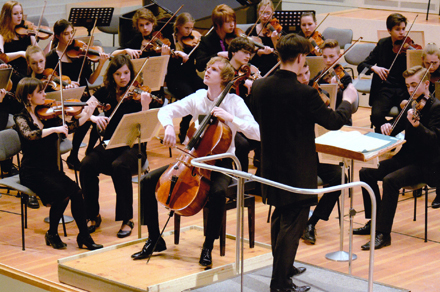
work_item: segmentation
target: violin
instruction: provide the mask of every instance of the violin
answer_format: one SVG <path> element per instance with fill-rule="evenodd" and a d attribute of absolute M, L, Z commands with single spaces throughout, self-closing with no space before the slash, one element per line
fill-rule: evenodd
<path fill-rule="evenodd" d="M 393 52 L 396 54 L 406 54 L 406 51 L 409 50 L 420 50 L 424 49 L 419 45 L 414 43 L 414 41 L 409 37 L 405 38 L 407 39 L 402 40 L 398 40 L 394 42 L 393 47 Z"/>
<path fill-rule="evenodd" d="M 39 28 L 29 21 L 25 21 L 21 24 L 16 26 L 15 29 L 16 34 L 21 37 L 28 36 L 34 36 L 40 39 L 44 40 L 48 38 L 53 35 L 53 33 L 48 26 L 40 26 L 40 28 Z"/>
<path fill-rule="evenodd" d="M 262 30 L 262 34 L 267 37 L 270 37 L 273 32 L 276 31 L 280 34 L 283 28 L 280 24 L 278 19 L 274 18 L 273 18 L 264 26 Z"/>
<path fill-rule="evenodd" d="M 38 115 L 40 119 L 46 120 L 54 118 L 62 114 L 62 108 L 61 101 L 57 101 L 49 99 L 46 99 L 44 105 L 37 106 L 36 110 L 36 114 Z M 87 103 L 76 99 L 73 99 L 64 101 L 64 107 L 65 115 L 70 116 L 75 116 L 80 114 L 84 106 L 87 106 Z"/>
<path fill-rule="evenodd" d="M 139 101 L 140 103 L 142 93 L 145 92 L 151 93 L 151 89 L 147 86 L 143 86 L 137 81 L 135 81 L 129 88 L 128 90 L 127 99 L 124 100 L 130 100 Z M 160 98 L 154 95 L 150 94 L 151 98 L 155 101 L 161 105 L 163 105 L 163 100 Z"/>
<path fill-rule="evenodd" d="M 100 54 L 104 52 L 103 48 L 99 46 L 91 46 L 87 51 L 87 44 L 84 42 L 80 40 L 74 39 L 71 44 L 67 47 L 66 53 L 69 58 L 80 58 L 85 57 L 85 56 L 87 52 L 87 57 L 90 61 L 94 62 L 98 62 L 100 59 Z"/>
<path fill-rule="evenodd" d="M 193 30 L 189 36 L 183 37 L 181 39 L 182 43 L 186 46 L 185 47 L 193 48 L 196 46 L 197 46 L 201 39 L 201 35 L 202 36 L 200 32 Z"/>
<path fill-rule="evenodd" d="M 315 30 L 312 35 L 308 38 L 314 48 L 314 49 L 311 53 L 316 55 L 318 56 L 322 55 L 322 51 L 320 47 L 324 42 L 324 40 L 322 36 L 319 32 Z"/>
<path fill-rule="evenodd" d="M 313 88 L 317 89 L 318 92 L 322 100 L 326 106 L 330 106 L 330 98 L 323 92 L 318 83 L 319 82 L 313 82 Z"/>
<path fill-rule="evenodd" d="M 144 38 L 142 42 L 141 50 L 144 51 L 153 51 L 157 53 L 160 53 L 164 44 L 170 46 L 171 44 L 170 40 L 166 38 L 165 39 L 160 31 L 155 31 L 157 32 L 153 32 L 150 36 Z M 155 41 L 151 41 L 152 38 Z"/>
<path fill-rule="evenodd" d="M 58 91 L 62 88 L 67 88 L 65 87 L 71 84 L 71 79 L 67 76 L 63 75 L 60 79 L 57 72 L 54 72 L 54 70 L 50 68 L 48 68 L 43 71 L 43 77 L 40 81 L 47 82 L 51 86 L 53 90 Z"/>

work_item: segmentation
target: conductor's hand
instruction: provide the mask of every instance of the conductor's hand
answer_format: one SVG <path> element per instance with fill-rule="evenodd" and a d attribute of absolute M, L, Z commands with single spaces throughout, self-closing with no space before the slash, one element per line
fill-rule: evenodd
<path fill-rule="evenodd" d="M 233 116 L 222 108 L 216 107 L 214 107 L 214 108 L 212 111 L 213 116 L 216 117 L 225 122 L 232 122 L 234 117 L 235 116 Z"/>
<path fill-rule="evenodd" d="M 392 125 L 390 123 L 386 123 L 381 126 L 381 130 L 382 134 L 390 136 L 389 135 L 391 134 L 392 130 Z"/>
<path fill-rule="evenodd" d="M 163 143 L 165 146 L 172 147 L 176 145 L 176 136 L 173 125 L 167 125 L 165 128 L 165 135 L 163 141 Z"/>
<path fill-rule="evenodd" d="M 344 91 L 343 94 L 343 100 L 350 102 L 352 104 L 357 100 L 358 96 L 357 91 L 352 83 L 350 83 Z"/>
<path fill-rule="evenodd" d="M 371 67 L 371 70 L 377 74 L 382 80 L 386 80 L 388 76 L 389 72 L 389 70 L 385 68 L 381 67 L 376 66 L 376 65 Z"/>

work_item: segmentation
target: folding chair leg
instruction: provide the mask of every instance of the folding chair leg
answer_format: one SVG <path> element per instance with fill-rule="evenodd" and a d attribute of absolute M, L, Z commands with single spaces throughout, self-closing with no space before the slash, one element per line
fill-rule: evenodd
<path fill-rule="evenodd" d="M 24 252 L 25 248 L 25 215 L 23 214 L 26 214 L 26 218 L 27 220 L 27 216 L 26 199 L 23 199 L 23 194 L 21 194 L 21 222 L 22 240 L 22 249 Z"/>
<path fill-rule="evenodd" d="M 425 186 L 425 242 L 427 242 L 427 235 L 428 229 L 427 231 L 428 219 L 428 188 L 429 187 Z"/>

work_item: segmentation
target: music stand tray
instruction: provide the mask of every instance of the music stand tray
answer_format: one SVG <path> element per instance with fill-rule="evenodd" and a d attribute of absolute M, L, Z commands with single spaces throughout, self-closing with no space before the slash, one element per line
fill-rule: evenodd
<path fill-rule="evenodd" d="M 63 100 L 65 101 L 71 99 L 78 99 L 80 100 L 85 90 L 85 86 L 80 86 L 82 87 L 71 88 L 66 90 L 65 88 L 63 91 Z M 50 99 L 58 101 L 62 100 L 61 99 L 61 95 L 60 91 L 55 91 L 51 92 L 46 93 L 46 99 Z"/>
<path fill-rule="evenodd" d="M 69 21 L 75 26 L 83 26 L 87 28 L 89 37 L 91 35 L 91 31 L 94 25 L 96 19 L 98 19 L 96 26 L 110 26 L 114 10 L 114 7 L 96 7 L 90 8 L 71 8 L 69 16 Z"/>

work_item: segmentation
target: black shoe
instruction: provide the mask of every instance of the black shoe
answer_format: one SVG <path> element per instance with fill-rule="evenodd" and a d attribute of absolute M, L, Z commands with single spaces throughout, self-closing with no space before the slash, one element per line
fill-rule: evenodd
<path fill-rule="evenodd" d="M 289 273 L 289 277 L 291 277 L 302 274 L 303 273 L 307 270 L 306 269 L 305 267 L 300 267 L 296 268 L 295 266 L 292 266 L 292 269 L 290 275 Z"/>
<path fill-rule="evenodd" d="M 273 292 L 302 292 L 309 291 L 311 288 L 308 286 L 297 286 L 294 284 L 293 283 L 292 287 L 286 288 L 271 288 L 270 291 Z"/>
<path fill-rule="evenodd" d="M 134 222 L 132 221 L 124 221 L 122 225 L 120 230 L 118 231 L 117 236 L 119 238 L 124 238 L 130 235 L 131 235 L 132 230 L 134 227 Z M 127 231 L 122 230 L 123 225 L 127 225 L 131 229 Z"/>
<path fill-rule="evenodd" d="M 303 234 L 301 238 L 307 242 L 308 242 L 311 244 L 315 244 L 316 240 L 316 231 L 314 225 L 310 224 L 308 224 L 305 229 Z"/>
<path fill-rule="evenodd" d="M 383 247 L 391 245 L 391 239 L 390 235 L 385 235 L 381 233 L 377 233 L 376 237 L 375 238 L 375 249 L 379 249 Z M 370 248 L 370 242 L 369 242 L 364 245 L 361 246 L 362 250 L 369 250 Z"/>
<path fill-rule="evenodd" d="M 78 246 L 79 248 L 83 248 L 83 244 L 89 250 L 94 250 L 98 249 L 103 248 L 103 245 L 95 243 L 90 235 L 86 236 L 84 236 L 80 234 L 78 234 L 77 239 Z"/>
<path fill-rule="evenodd" d="M 97 229 L 100 225 L 102 221 L 101 215 L 99 214 L 98 214 L 95 219 L 91 220 L 90 219 L 91 224 L 92 225 L 88 226 L 88 229 L 89 233 L 92 233 L 96 231 L 96 227 Z"/>
<path fill-rule="evenodd" d="M 40 205 L 36 196 L 29 196 L 28 202 L 27 205 L 28 207 L 33 209 L 37 209 L 41 206 Z"/>
<path fill-rule="evenodd" d="M 75 157 L 69 156 L 66 160 L 67 165 L 69 169 L 75 170 L 79 170 L 80 169 L 80 165 L 81 163 L 77 157 Z"/>
<path fill-rule="evenodd" d="M 211 266 L 212 264 L 212 257 L 211 252 L 212 254 L 212 249 L 204 248 L 203 247 L 201 253 L 200 257 L 199 264 L 203 266 Z"/>
<path fill-rule="evenodd" d="M 149 238 L 144 245 L 141 251 L 133 254 L 130 256 L 135 260 L 137 260 L 144 259 L 150 256 L 153 252 L 153 248 L 155 244 L 155 241 L 154 241 Z M 163 251 L 167 249 L 166 244 L 163 238 L 161 237 L 160 237 L 155 249 L 154 250 L 155 252 L 159 252 Z"/>
<path fill-rule="evenodd" d="M 371 220 L 370 220 L 362 227 L 353 229 L 353 234 L 360 235 L 369 235 L 371 232 Z"/>
<path fill-rule="evenodd" d="M 432 208 L 435 209 L 440 208 L 440 194 L 439 196 L 438 194 L 432 203 Z"/>
<path fill-rule="evenodd" d="M 63 242 L 61 240 L 58 234 L 59 233 L 56 233 L 52 235 L 47 232 L 45 236 L 46 245 L 50 246 L 50 245 L 55 249 L 61 249 L 66 248 L 67 245 Z"/>

